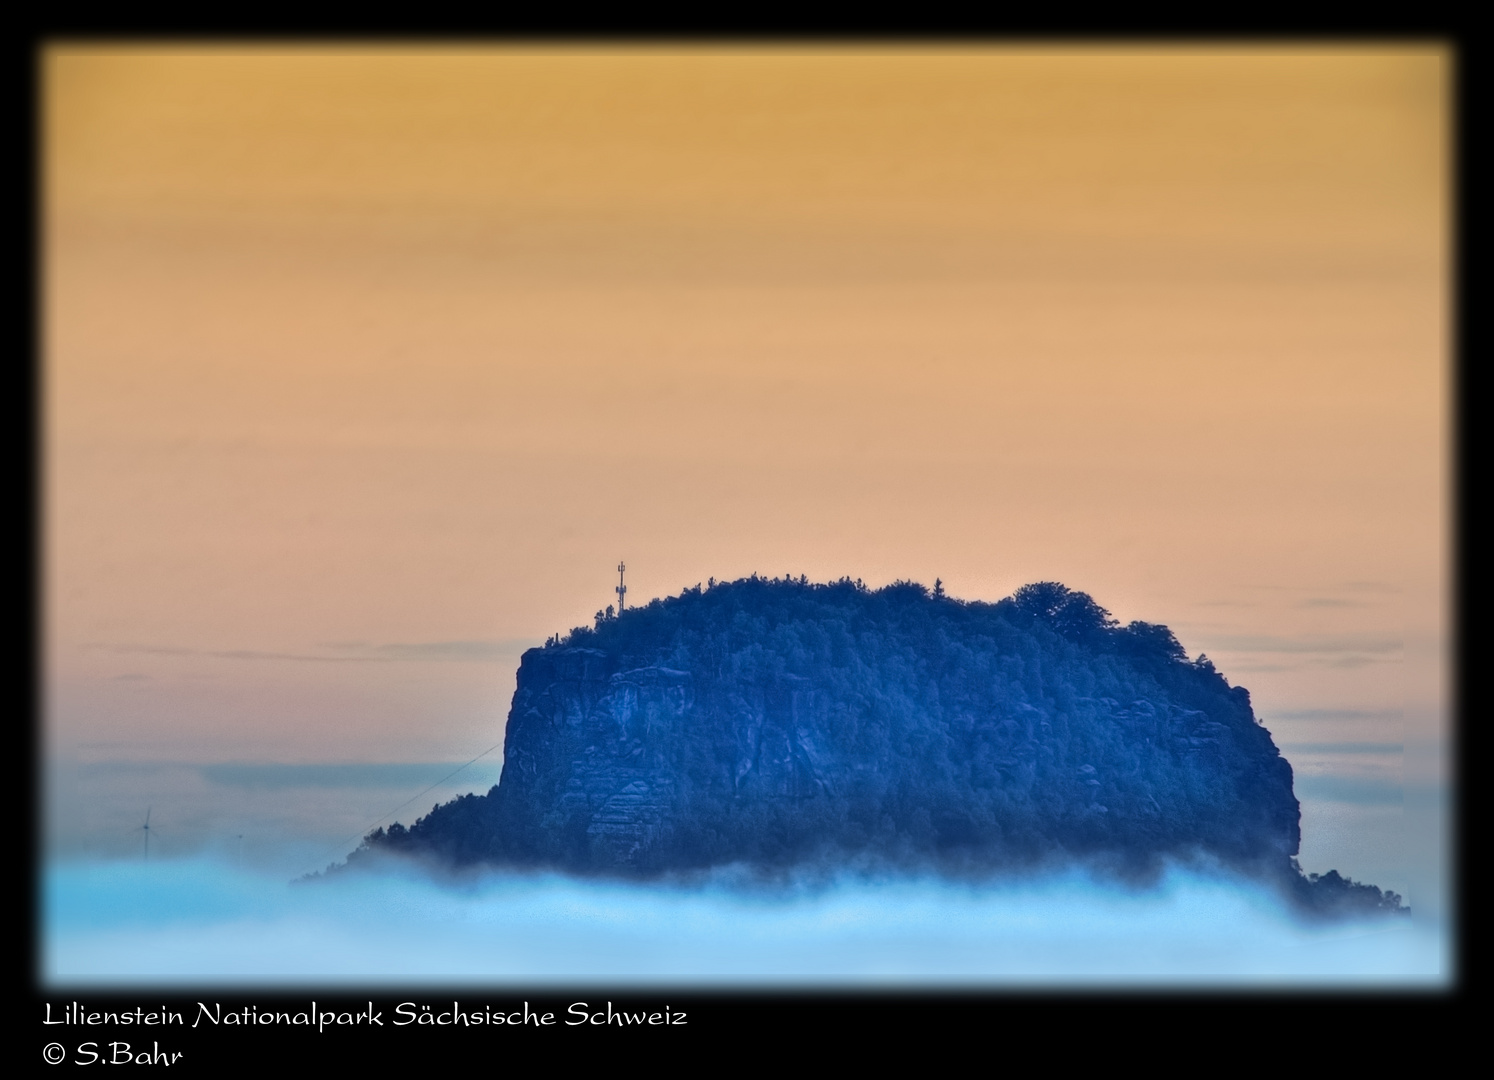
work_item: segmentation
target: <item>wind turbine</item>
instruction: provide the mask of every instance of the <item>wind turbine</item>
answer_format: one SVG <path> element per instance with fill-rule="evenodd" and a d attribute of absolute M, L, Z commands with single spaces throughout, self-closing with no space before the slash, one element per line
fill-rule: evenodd
<path fill-rule="evenodd" d="M 144 824 L 140 828 L 144 835 L 144 859 L 148 862 L 150 829 L 149 820 L 152 807 L 148 807 L 147 813 Z"/>

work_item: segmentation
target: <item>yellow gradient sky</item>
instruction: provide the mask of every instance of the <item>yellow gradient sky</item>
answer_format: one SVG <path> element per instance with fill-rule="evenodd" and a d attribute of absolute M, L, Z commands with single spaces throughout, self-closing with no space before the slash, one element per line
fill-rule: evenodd
<path fill-rule="evenodd" d="M 1027 581 L 1056 580 L 1089 592 L 1121 618 L 1165 622 L 1244 686 L 1279 738 L 1386 739 L 1435 734 L 1440 682 L 1447 419 L 1448 52 L 1435 46 L 1362 49 L 352 49 L 94 47 L 71 43 L 44 52 L 46 688 L 54 749 L 96 756 L 282 760 L 459 760 L 499 739 L 519 652 L 609 603 L 620 557 L 636 600 L 750 573 L 943 581 L 954 596 L 995 600 Z"/>

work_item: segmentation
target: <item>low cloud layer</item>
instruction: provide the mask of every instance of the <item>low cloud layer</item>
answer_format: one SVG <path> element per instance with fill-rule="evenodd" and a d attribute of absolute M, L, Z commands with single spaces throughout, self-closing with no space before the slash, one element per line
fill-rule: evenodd
<path fill-rule="evenodd" d="M 555 876 L 489 875 L 444 885 L 394 868 L 297 885 L 204 859 L 152 863 L 81 861 L 54 864 L 47 870 L 41 963 L 44 982 L 55 989 L 121 984 L 398 985 L 426 982 L 517 986 L 558 983 L 762 986 L 1282 985 L 1440 985 L 1446 979 L 1445 946 L 1439 927 L 1421 918 L 1324 927 L 1300 924 L 1267 891 L 1236 878 L 1174 868 L 1154 887 L 1136 890 L 1099 882 L 1079 872 L 973 887 L 920 879 L 847 881 L 823 887 L 741 888 L 718 882 L 691 888 L 587 883 Z"/>

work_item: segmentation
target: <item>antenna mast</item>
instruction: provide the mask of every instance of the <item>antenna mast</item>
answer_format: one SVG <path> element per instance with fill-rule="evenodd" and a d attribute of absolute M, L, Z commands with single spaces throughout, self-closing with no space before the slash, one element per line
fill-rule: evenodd
<path fill-rule="evenodd" d="M 624 582 L 625 563 L 621 561 L 617 568 L 619 575 L 619 585 L 614 589 L 618 596 L 618 611 L 620 616 L 625 604 L 625 596 L 627 589 Z"/>

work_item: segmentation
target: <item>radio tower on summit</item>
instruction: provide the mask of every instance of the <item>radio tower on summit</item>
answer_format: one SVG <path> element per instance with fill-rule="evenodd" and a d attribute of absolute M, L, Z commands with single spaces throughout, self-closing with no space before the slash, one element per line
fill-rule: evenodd
<path fill-rule="evenodd" d="M 614 589 L 618 596 L 618 613 L 621 614 L 625 604 L 625 595 L 627 590 L 626 586 L 623 582 L 625 569 L 625 564 L 621 560 L 617 568 L 620 576 L 619 585 Z"/>

